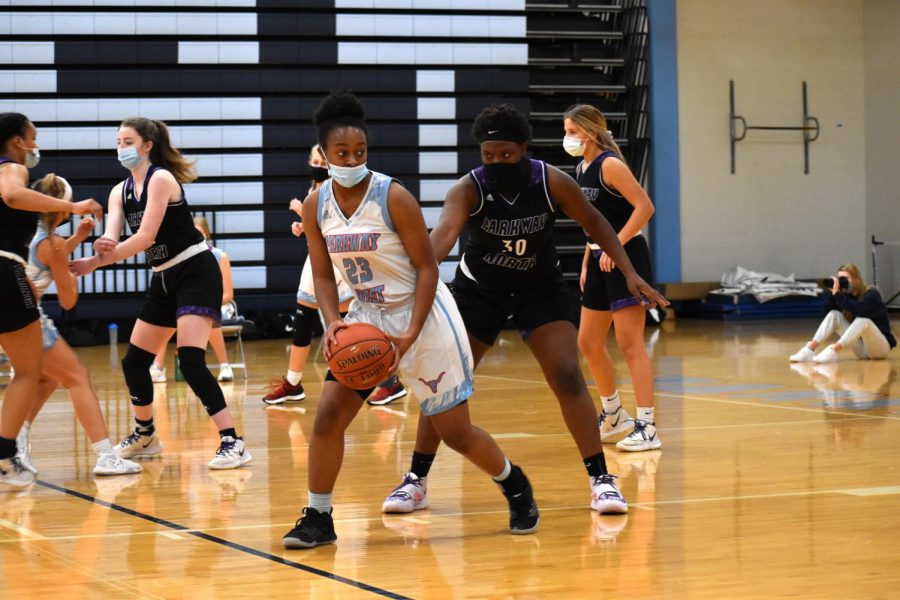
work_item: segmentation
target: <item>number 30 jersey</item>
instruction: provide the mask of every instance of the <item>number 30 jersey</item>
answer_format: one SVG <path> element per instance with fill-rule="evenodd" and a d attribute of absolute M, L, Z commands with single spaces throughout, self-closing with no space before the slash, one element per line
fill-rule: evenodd
<path fill-rule="evenodd" d="M 556 202 L 550 195 L 546 163 L 530 159 L 531 173 L 528 185 L 513 197 L 508 197 L 489 188 L 482 166 L 468 173 L 478 189 L 478 203 L 466 222 L 468 237 L 459 269 L 466 276 L 488 289 L 519 291 L 552 281 L 558 276 L 559 262 L 552 234 L 556 215 Z"/>
<path fill-rule="evenodd" d="M 371 171 L 370 183 L 365 195 L 354 213 L 348 217 L 343 214 L 333 194 L 333 181 L 329 178 L 319 190 L 317 222 L 325 240 L 330 257 L 338 272 L 360 302 L 389 308 L 401 306 L 413 302 L 417 273 L 401 240 L 394 228 L 388 208 L 388 191 L 393 179 L 383 174 Z"/>

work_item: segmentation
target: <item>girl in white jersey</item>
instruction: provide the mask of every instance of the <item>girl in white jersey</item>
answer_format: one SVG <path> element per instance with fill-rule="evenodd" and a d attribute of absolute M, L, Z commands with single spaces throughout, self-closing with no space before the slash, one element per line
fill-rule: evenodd
<path fill-rule="evenodd" d="M 395 368 L 419 399 L 422 412 L 429 415 L 444 440 L 498 482 L 510 503 L 510 530 L 517 535 L 536 531 L 540 517 L 527 479 L 519 467 L 511 465 L 489 434 L 471 425 L 466 401 L 472 394 L 472 357 L 460 316 L 446 286 L 439 281 L 438 270 L 421 211 L 415 198 L 390 177 L 367 170 L 367 131 L 362 104 L 350 93 L 334 93 L 324 100 L 315 116 L 319 139 L 332 178 L 303 202 L 303 214 L 319 307 L 328 325 L 325 335 L 325 355 L 330 357 L 337 332 L 351 321 L 374 324 L 390 336 L 396 348 Z M 332 492 L 342 462 L 345 431 L 371 390 L 355 391 L 341 385 L 328 372 L 309 445 L 308 504 L 294 528 L 282 538 L 286 548 L 308 548 L 336 541 L 332 517 Z M 339 318 L 337 289 L 332 263 L 356 296 L 346 320 Z"/>
<path fill-rule="evenodd" d="M 318 301 L 315 296 L 311 263 L 308 259 L 304 262 L 296 297 L 297 304 L 293 319 L 293 337 L 289 358 L 288 371 L 281 381 L 273 382 L 262 400 L 269 405 L 277 405 L 289 401 L 299 401 L 305 399 L 306 395 L 301 382 L 303 368 L 309 354 L 313 324 L 318 320 Z M 376 405 L 387 404 L 406 395 L 407 391 L 395 375 L 377 386 L 375 393 L 367 402 Z M 328 179 L 328 170 L 322 157 L 319 144 L 315 144 L 311 149 L 308 163 L 313 175 L 313 180 L 308 195 L 320 188 L 323 182 Z M 340 278 L 339 272 L 336 271 L 341 314 L 345 314 L 353 297 L 353 293 Z M 289 209 L 302 218 L 302 202 L 295 197 L 289 204 Z M 304 229 L 302 221 L 292 223 L 291 230 L 296 237 L 303 235 Z"/>
<path fill-rule="evenodd" d="M 28 438 L 31 425 L 46 401 L 60 383 L 68 390 L 77 417 L 98 456 L 93 471 L 95 475 L 118 475 L 138 473 L 143 469 L 139 464 L 119 457 L 115 454 L 96 395 L 93 390 L 88 373 L 72 349 L 59 334 L 51 319 L 45 316 L 40 306 L 44 359 L 39 391 L 17 439 L 18 454 L 21 465 L 36 475 L 37 471 L 29 458 L 30 446 Z M 68 217 L 56 211 L 41 214 L 37 230 L 29 248 L 29 262 L 26 271 L 35 288 L 36 296 L 39 301 L 50 284 L 55 282 L 60 305 L 67 310 L 73 309 L 79 294 L 75 278 L 68 270 L 69 254 L 90 235 L 94 224 L 93 219 L 87 218 L 81 220 L 74 235 L 67 239 L 55 235 L 55 231 Z M 33 185 L 34 189 L 47 195 L 71 201 L 73 191 L 66 180 L 53 174 L 48 174 Z"/>

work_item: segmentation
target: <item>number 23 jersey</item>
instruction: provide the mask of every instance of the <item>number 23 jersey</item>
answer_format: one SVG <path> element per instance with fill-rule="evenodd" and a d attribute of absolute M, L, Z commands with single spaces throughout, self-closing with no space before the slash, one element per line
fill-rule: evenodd
<path fill-rule="evenodd" d="M 356 211 L 348 217 L 343 214 L 333 194 L 333 180 L 328 179 L 320 189 L 318 200 L 318 223 L 332 261 L 342 278 L 353 291 L 357 301 L 389 308 L 396 307 L 413 302 L 417 273 L 399 236 L 394 228 L 388 208 L 388 191 L 393 180 L 384 174 L 372 171 L 369 186 Z"/>

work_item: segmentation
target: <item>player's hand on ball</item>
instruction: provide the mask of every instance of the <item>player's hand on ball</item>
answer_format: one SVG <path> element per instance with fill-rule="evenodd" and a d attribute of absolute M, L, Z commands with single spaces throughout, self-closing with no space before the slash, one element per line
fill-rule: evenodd
<path fill-rule="evenodd" d="M 409 349 L 415 341 L 415 337 L 408 334 L 405 334 L 400 336 L 387 336 L 393 344 L 395 353 L 394 357 L 394 361 L 390 368 L 389 375 L 394 373 L 398 367 L 401 359 Z"/>
<path fill-rule="evenodd" d="M 330 323 L 324 334 L 325 340 L 323 347 L 323 354 L 326 360 L 327 361 L 331 359 L 336 341 L 336 332 L 349 326 L 343 319 L 337 319 Z"/>

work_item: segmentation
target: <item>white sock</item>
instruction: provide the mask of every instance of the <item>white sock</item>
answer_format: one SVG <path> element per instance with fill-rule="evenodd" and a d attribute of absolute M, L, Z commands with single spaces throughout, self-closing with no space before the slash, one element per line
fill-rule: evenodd
<path fill-rule="evenodd" d="M 229 363 L 225 362 L 221 362 L 219 366 L 220 369 L 224 368 L 228 368 L 230 367 Z"/>
<path fill-rule="evenodd" d="M 499 475 L 491 477 L 494 481 L 499 482 L 503 481 L 508 478 L 511 472 L 512 465 L 508 459 L 509 458 L 505 458 L 505 465 L 503 471 Z"/>
<path fill-rule="evenodd" d="M 611 414 L 616 412 L 621 405 L 617 390 L 612 393 L 612 395 L 608 396 L 601 396 L 602 403 L 604 412 Z"/>
<path fill-rule="evenodd" d="M 113 447 L 108 437 L 98 442 L 92 444 L 95 451 L 98 456 L 105 454 L 114 454 Z"/>
<path fill-rule="evenodd" d="M 654 407 L 637 407 L 637 418 L 642 421 L 648 424 L 655 424 L 654 411 Z"/>
<path fill-rule="evenodd" d="M 324 494 L 319 494 L 308 492 L 308 507 L 313 509 L 321 513 L 329 513 L 332 507 L 332 493 Z"/>
<path fill-rule="evenodd" d="M 286 379 L 290 385 L 295 385 L 299 384 L 302 378 L 302 372 L 298 372 L 290 370 L 288 370 Z"/>

